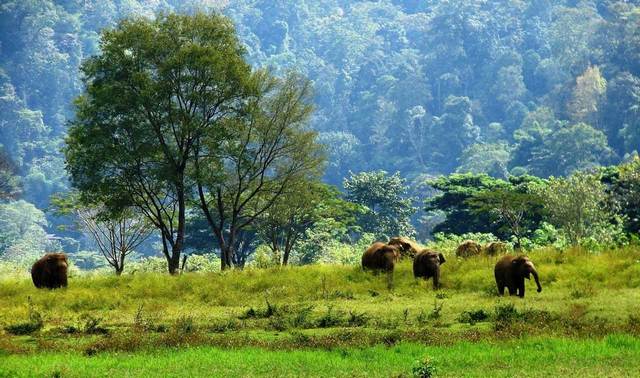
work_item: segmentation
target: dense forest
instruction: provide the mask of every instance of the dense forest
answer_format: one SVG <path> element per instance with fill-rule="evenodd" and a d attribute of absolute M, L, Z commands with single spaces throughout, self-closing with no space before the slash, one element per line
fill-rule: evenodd
<path fill-rule="evenodd" d="M 461 209 L 442 200 L 465 177 L 486 177 L 468 184 L 474 188 L 496 180 L 518 188 L 537 177 L 566 176 L 575 171 L 630 161 L 640 147 L 640 2 L 604 0 L 466 1 L 245 0 L 227 1 L 46 0 L 6 1 L 0 3 L 0 182 L 3 200 L 0 204 L 0 255 L 28 249 L 41 250 L 51 243 L 70 251 L 88 248 L 87 236 L 64 228 L 70 221 L 51 208 L 50 196 L 71 189 L 62 152 L 69 124 L 74 118 L 74 99 L 83 91 L 82 62 L 100 51 L 100 30 L 115 27 L 122 18 L 171 13 L 219 12 L 232 19 L 249 63 L 281 77 L 294 70 L 312 81 L 314 111 L 309 122 L 326 148 L 328 159 L 323 181 L 344 191 L 344 199 L 331 188 L 324 194 L 342 202 L 320 217 L 323 221 L 305 237 L 307 248 L 298 261 L 313 261 L 313 239 L 328 233 L 343 241 L 351 241 L 354 234 L 384 235 L 417 232 L 423 240 L 443 217 L 434 211 L 455 212 Z M 474 217 L 475 229 L 450 217 L 435 230 L 452 233 L 491 232 L 507 239 L 511 235 Z M 189 239 L 194 249 L 210 247 L 210 242 L 202 241 L 202 219 L 193 219 Z M 348 204 L 378 208 L 375 222 Z M 615 181 L 618 176 L 609 172 L 600 177 L 605 184 Z M 532 219 L 531 232 L 541 227 L 539 219 Z M 367 185 L 388 190 L 378 196 Z M 437 179 L 455 173 L 472 175 Z"/>

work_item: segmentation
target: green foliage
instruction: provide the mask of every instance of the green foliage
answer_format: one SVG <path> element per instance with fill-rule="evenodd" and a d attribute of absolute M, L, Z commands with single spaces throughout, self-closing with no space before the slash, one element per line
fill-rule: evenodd
<path fill-rule="evenodd" d="M 433 360 L 429 357 L 425 357 L 421 362 L 420 360 L 417 365 L 413 367 L 412 372 L 413 377 L 420 378 L 430 378 L 435 377 L 437 373 L 437 369 Z"/>
<path fill-rule="evenodd" d="M 640 144 L 639 118 L 640 75 L 637 31 L 640 27 L 638 3 L 619 0 L 592 2 L 578 1 L 490 2 L 481 6 L 470 0 L 452 2 L 303 0 L 297 1 L 136 1 L 30 1 L 6 0 L 0 6 L 0 146 L 15 166 L 9 175 L 0 166 L 0 187 L 8 183 L 14 200 L 21 186 L 22 198 L 42 210 L 49 206 L 49 194 L 67 190 L 68 180 L 60 152 L 68 127 L 66 120 L 75 119 L 71 100 L 83 92 L 81 62 L 109 52 L 108 46 L 100 44 L 99 30 L 106 28 L 115 36 L 123 18 L 136 17 L 159 20 L 169 14 L 222 13 L 229 17 L 237 30 L 237 41 L 224 45 L 231 48 L 210 62 L 196 43 L 181 44 L 182 49 L 170 48 L 171 37 L 190 39 L 177 30 L 159 36 L 142 27 L 132 34 L 147 56 L 156 59 L 159 77 L 180 66 L 206 62 L 229 77 L 241 77 L 243 58 L 284 78 L 293 67 L 314 82 L 313 103 L 317 111 L 309 118 L 309 127 L 319 133 L 318 140 L 328 146 L 327 182 L 338 186 L 349 171 L 398 171 L 411 181 L 421 176 L 461 172 L 482 173 L 505 179 L 511 174 L 531 173 L 542 177 L 567 175 L 576 170 L 614 163 L 633 155 Z M 141 96 L 119 96 L 119 86 L 106 88 L 102 97 L 130 114 L 139 110 L 143 98 L 157 110 L 169 102 L 160 100 L 169 87 L 139 86 Z M 436 231 L 461 233 L 472 231 L 493 233 L 504 239 L 510 235 L 491 219 L 462 213 L 453 215 Z M 99 160 L 112 153 L 118 157 L 144 156 L 152 167 L 145 177 L 175 178 L 175 171 L 158 164 L 161 144 L 144 141 L 139 155 L 98 146 L 89 153 Z M 48 214 L 46 232 L 80 240 L 81 236 L 69 230 L 54 229 L 62 220 Z M 633 204 L 621 209 L 626 232 L 638 232 Z M 138 137 L 148 137 L 148 124 L 130 116 L 126 121 L 140 126 Z M 125 62 L 126 45 L 115 48 L 112 62 Z M 173 189 L 153 187 L 166 199 L 174 196 Z M 156 113 L 180 119 L 173 109 Z M 143 74 L 125 82 L 141 85 Z M 232 50 L 242 45 L 243 57 Z M 617 236 L 616 227 L 604 233 Z M 87 176 L 100 171 L 88 167 Z M 170 150 L 180 143 L 169 143 Z"/>
<path fill-rule="evenodd" d="M 16 174 L 16 168 L 12 163 L 9 157 L 0 149 L 0 200 L 4 200 L 12 198 L 15 198 L 19 190 L 19 180 Z"/>
<path fill-rule="evenodd" d="M 602 180 L 606 186 L 612 203 L 608 205 L 612 207 L 623 217 L 625 231 L 636 234 L 640 233 L 640 158 L 636 157 L 630 162 L 613 169 L 610 173 L 604 172 Z"/>
<path fill-rule="evenodd" d="M 407 191 L 405 181 L 398 172 L 390 176 L 385 171 L 376 171 L 374 172 L 364 172 L 356 174 L 352 173 L 349 178 L 345 178 L 344 185 L 347 200 L 366 208 L 365 212 L 358 217 L 358 224 L 363 232 L 371 233 L 380 238 L 387 238 L 400 235 L 411 237 L 415 232 L 409 220 L 416 210 L 412 205 L 412 199 L 407 197 Z"/>
<path fill-rule="evenodd" d="M 460 234 L 471 232 L 496 233 L 496 228 L 491 225 L 490 214 L 483 212 L 474 212 L 468 201 L 475 196 L 484 191 L 490 191 L 510 186 L 506 181 L 493 178 L 485 174 L 477 174 L 465 173 L 439 177 L 428 182 L 436 190 L 438 194 L 426 200 L 426 211 L 440 210 L 446 214 L 446 220 L 435 227 L 433 231 L 437 233 Z"/>
<path fill-rule="evenodd" d="M 487 320 L 491 316 L 483 309 L 474 310 L 464 311 L 459 315 L 458 321 L 462 323 L 467 323 L 471 325 Z"/>
<path fill-rule="evenodd" d="M 34 205 L 23 200 L 19 200 L 14 202 L 0 203 L 0 256 L 8 260 L 19 263 L 25 266 L 29 266 L 42 255 L 48 242 L 45 228 L 47 225 L 45 214 L 34 206 Z"/>
<path fill-rule="evenodd" d="M 486 174 L 493 177 L 505 179 L 508 175 L 508 167 L 510 156 L 511 156 L 509 146 L 504 143 L 498 143 L 494 144 L 474 144 L 464 150 L 459 160 L 460 164 L 455 172 L 463 173 Z"/>
<path fill-rule="evenodd" d="M 601 239 L 602 243 L 614 242 L 608 235 L 620 233 L 621 229 L 619 227 L 611 229 L 610 222 L 612 215 L 611 210 L 605 207 L 607 198 L 604 185 L 597 174 L 586 172 L 577 172 L 566 178 L 549 178 L 548 186 L 540 191 L 540 195 L 543 200 L 545 209 L 549 216 L 550 223 L 561 229 L 572 245 L 579 245 L 586 237 L 591 237 L 595 240 Z"/>
<path fill-rule="evenodd" d="M 311 229 L 319 222 L 326 222 L 330 219 L 337 223 L 336 228 L 344 230 L 345 233 L 355 225 L 355 216 L 360 210 L 355 204 L 342 200 L 336 188 L 316 182 L 303 181 L 291 185 L 286 194 L 282 196 L 263 214 L 257 220 L 256 224 L 259 237 L 271 250 L 271 254 L 277 262 L 287 266 L 291 252 L 295 250 L 296 244 L 306 237 L 306 232 Z M 339 239 L 344 235 L 334 235 Z"/>
<path fill-rule="evenodd" d="M 542 210 L 542 201 L 539 196 L 526 190 L 514 186 L 509 188 L 501 188 L 493 190 L 487 190 L 479 193 L 468 200 L 469 204 L 473 208 L 475 212 L 486 213 L 490 214 L 491 218 L 499 226 L 498 230 L 503 234 L 508 233 L 515 239 L 516 247 L 520 247 L 522 239 L 535 229 L 539 221 Z"/>

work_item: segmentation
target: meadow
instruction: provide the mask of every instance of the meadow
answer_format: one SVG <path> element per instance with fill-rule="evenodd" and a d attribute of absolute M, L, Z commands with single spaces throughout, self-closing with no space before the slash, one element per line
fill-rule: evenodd
<path fill-rule="evenodd" d="M 0 278 L 0 376 L 67 376 L 104 375 L 157 376 L 154 371 L 169 376 L 179 374 L 241 376 L 279 375 L 356 376 L 411 376 L 413 369 L 436 367 L 438 376 L 481 376 L 490 368 L 505 376 L 545 376 L 578 371 L 585 376 L 624 376 L 640 369 L 640 248 L 629 247 L 595 254 L 580 250 L 542 249 L 528 253 L 539 271 L 543 291 L 536 294 L 534 282 L 528 282 L 526 298 L 497 297 L 493 276 L 494 257 L 483 256 L 462 260 L 451 257 L 442 267 L 442 289 L 434 292 L 430 283 L 413 279 L 410 262 L 404 261 L 397 267 L 391 289 L 384 276 L 366 273 L 356 266 L 321 265 L 208 273 L 189 273 L 174 277 L 155 273 L 116 276 L 86 273 L 71 278 L 67 290 L 36 290 L 27 276 Z"/>

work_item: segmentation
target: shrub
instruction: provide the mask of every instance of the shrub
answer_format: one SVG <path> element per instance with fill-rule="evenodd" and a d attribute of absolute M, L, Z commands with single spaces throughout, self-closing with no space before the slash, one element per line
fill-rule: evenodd
<path fill-rule="evenodd" d="M 487 320 L 491 316 L 483 309 L 478 309 L 480 310 L 463 311 L 458 318 L 459 323 L 468 323 L 471 325 Z"/>
<path fill-rule="evenodd" d="M 336 312 L 333 311 L 333 306 L 327 306 L 327 312 L 317 320 L 317 328 L 326 328 L 338 326 L 342 324 L 342 313 L 338 311 Z"/>
<path fill-rule="evenodd" d="M 144 272 L 167 273 L 167 260 L 163 257 L 147 257 L 141 259 L 137 261 L 133 261 L 125 265 L 125 272 L 131 273 Z"/>
<path fill-rule="evenodd" d="M 440 319 L 444 303 L 442 302 L 438 303 L 437 299 L 434 299 L 434 306 L 429 315 L 428 314 L 429 319 L 433 320 Z"/>
<path fill-rule="evenodd" d="M 187 258 L 185 266 L 185 272 L 199 272 L 203 273 L 220 272 L 220 258 L 216 254 L 210 253 L 208 254 L 192 254 Z"/>
<path fill-rule="evenodd" d="M 416 364 L 412 370 L 412 376 L 419 378 L 430 378 L 435 376 L 437 371 L 433 360 L 426 356 L 422 361 L 417 361 Z"/>
<path fill-rule="evenodd" d="M 262 244 L 257 247 L 255 252 L 253 255 L 249 265 L 253 267 L 265 269 L 280 266 L 281 256 L 277 254 L 266 245 Z"/>
<path fill-rule="evenodd" d="M 100 334 L 104 335 L 109 333 L 108 329 L 105 328 L 100 325 L 103 319 L 95 317 L 88 313 L 81 316 L 81 320 L 83 320 L 83 332 L 86 334 Z"/>
<path fill-rule="evenodd" d="M 278 308 L 276 305 L 272 304 L 267 300 L 265 300 L 266 304 L 265 309 L 255 309 L 251 307 L 243 314 L 238 317 L 240 319 L 263 318 L 268 318 L 274 315 L 278 312 Z"/>
<path fill-rule="evenodd" d="M 495 321 L 502 323 L 510 323 L 514 321 L 519 315 L 519 314 L 514 304 L 510 303 L 502 305 L 497 305 L 495 308 Z"/>
<path fill-rule="evenodd" d="M 308 325 L 308 319 L 313 311 L 314 305 L 307 305 L 305 306 L 301 306 L 295 310 L 295 313 L 291 320 L 291 325 L 294 327 L 303 327 Z"/>
<path fill-rule="evenodd" d="M 193 316 L 187 315 L 182 315 L 176 319 L 175 325 L 175 329 L 177 333 L 186 335 L 194 332 L 196 328 Z"/>
<path fill-rule="evenodd" d="M 364 313 L 359 313 L 352 311 L 350 311 L 347 320 L 347 325 L 353 327 L 359 327 L 364 326 L 367 324 L 368 320 L 368 316 L 363 312 Z"/>

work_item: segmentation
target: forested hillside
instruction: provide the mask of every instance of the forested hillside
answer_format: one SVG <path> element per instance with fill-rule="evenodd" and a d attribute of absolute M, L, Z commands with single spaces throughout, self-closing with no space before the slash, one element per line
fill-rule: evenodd
<path fill-rule="evenodd" d="M 329 159 L 324 181 L 341 187 L 349 171 L 396 170 L 415 188 L 427 177 L 456 172 L 486 173 L 499 178 L 526 173 L 542 177 L 566 175 L 577 169 L 618 163 L 637 153 L 640 142 L 640 1 L 591 0 L 480 1 L 390 0 L 375 1 L 335 0 L 193 0 L 189 1 L 83 0 L 3 0 L 0 5 L 0 143 L 2 150 L 3 197 L 20 198 L 0 211 L 22 214 L 31 233 L 51 232 L 57 221 L 43 219 L 51 194 L 69 189 L 61 150 L 69 121 L 73 118 L 73 99 L 83 90 L 79 67 L 84 59 L 99 52 L 99 30 L 115 26 L 120 18 L 132 16 L 152 17 L 159 12 L 222 12 L 233 20 L 249 61 L 281 75 L 295 69 L 313 82 L 315 111 L 311 123 L 328 150 Z"/>

